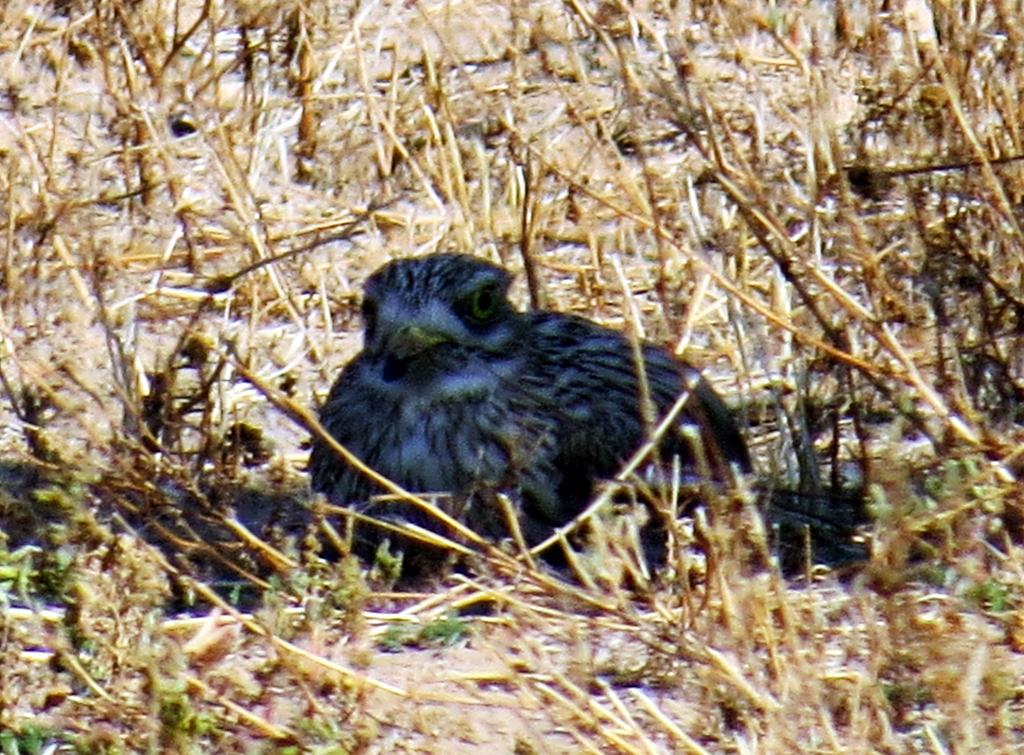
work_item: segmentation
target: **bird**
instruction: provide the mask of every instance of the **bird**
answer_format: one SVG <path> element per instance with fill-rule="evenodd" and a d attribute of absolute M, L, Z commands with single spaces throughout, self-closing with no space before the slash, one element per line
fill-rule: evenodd
<path fill-rule="evenodd" d="M 699 465 L 694 449 L 694 427 L 702 449 L 703 467 L 719 479 L 751 470 L 751 456 L 732 412 L 698 370 L 655 343 L 641 342 L 638 350 L 625 334 L 580 316 L 543 309 L 517 310 L 508 296 L 512 278 L 506 269 L 474 255 L 451 252 L 391 260 L 365 280 L 361 307 L 364 335 L 362 350 L 341 370 L 318 414 L 322 428 L 372 470 L 414 493 L 447 493 L 460 502 L 462 519 L 491 540 L 509 532 L 492 494 L 499 491 L 514 501 L 519 530 L 528 545 L 536 545 L 585 510 L 600 482 L 613 478 L 683 394 L 689 397 L 656 449 L 664 464 L 677 457 L 683 473 L 695 474 Z M 312 488 L 332 503 L 387 520 L 413 523 L 437 531 L 441 526 L 428 513 L 403 502 L 374 500 L 383 490 L 368 476 L 348 464 L 322 439 L 314 438 L 309 464 Z M 356 550 L 367 559 L 391 533 L 360 522 L 356 527 Z M 405 553 L 430 547 L 417 541 L 404 543 Z"/>

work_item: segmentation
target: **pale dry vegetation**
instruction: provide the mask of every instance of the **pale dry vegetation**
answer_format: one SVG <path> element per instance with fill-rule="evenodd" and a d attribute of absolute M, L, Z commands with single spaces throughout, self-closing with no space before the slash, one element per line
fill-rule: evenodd
<path fill-rule="evenodd" d="M 1024 396 L 1024 179 L 1024 13 L 1015 3 L 827 2 L 249 2 L 182 0 L 8 1 L 0 7 L 0 737 L 5 752 L 33 752 L 61 743 L 82 752 L 578 752 L 1012 752 L 1024 747 L 1024 560 L 1021 553 Z M 788 579 L 751 554 L 764 544 L 747 490 L 718 495 L 698 521 L 681 526 L 673 565 L 658 582 L 620 587 L 613 535 L 585 554 L 583 583 L 492 554 L 416 593 L 381 592 L 350 561 L 318 558 L 330 527 L 301 532 L 289 518 L 308 503 L 304 470 L 309 415 L 358 344 L 358 286 L 386 259 L 440 250 L 480 253 L 517 271 L 517 298 L 642 331 L 704 367 L 742 419 L 762 478 L 796 488 L 863 487 L 871 504 L 870 562 L 841 572 L 809 566 Z"/>

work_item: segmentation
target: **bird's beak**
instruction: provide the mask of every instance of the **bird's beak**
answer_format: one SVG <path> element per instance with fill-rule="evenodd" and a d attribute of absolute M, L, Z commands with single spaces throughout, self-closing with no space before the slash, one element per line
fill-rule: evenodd
<path fill-rule="evenodd" d="M 409 359 L 431 348 L 449 340 L 446 335 L 435 330 L 416 325 L 407 325 L 398 329 L 387 341 L 387 351 L 400 359 Z"/>

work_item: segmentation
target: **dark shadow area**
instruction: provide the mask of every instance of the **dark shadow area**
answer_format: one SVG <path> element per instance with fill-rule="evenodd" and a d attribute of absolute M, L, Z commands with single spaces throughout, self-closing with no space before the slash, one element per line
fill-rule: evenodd
<path fill-rule="evenodd" d="M 7 553 L 32 544 L 48 551 L 84 544 L 103 536 L 95 522 L 110 522 L 112 531 L 127 529 L 160 550 L 176 571 L 203 583 L 239 608 L 253 608 L 267 590 L 287 593 L 289 581 L 305 564 L 336 562 L 348 546 L 325 536 L 324 516 L 312 506 L 310 493 L 304 485 L 271 485 L 261 488 L 218 479 L 192 491 L 172 480 L 155 481 L 99 479 L 85 483 L 29 463 L 0 462 L 0 526 Z M 809 494 L 775 490 L 760 494 L 768 500 L 764 510 L 772 536 L 773 549 L 786 576 L 798 576 L 813 564 L 835 567 L 854 567 L 869 558 L 867 546 L 856 540 L 857 533 L 870 523 L 863 498 L 852 494 Z M 454 559 L 435 548 L 390 533 L 396 550 L 406 550 L 400 584 L 421 586 L 444 575 Z M 193 610 L 206 602 L 190 588 L 187 580 L 173 579 L 174 597 L 170 610 Z M 359 539 L 359 528 L 352 548 L 364 564 L 373 567 L 380 536 Z M 345 523 L 330 519 L 336 533 L 345 533 Z M 546 567 L 564 572 L 564 564 L 556 559 Z"/>

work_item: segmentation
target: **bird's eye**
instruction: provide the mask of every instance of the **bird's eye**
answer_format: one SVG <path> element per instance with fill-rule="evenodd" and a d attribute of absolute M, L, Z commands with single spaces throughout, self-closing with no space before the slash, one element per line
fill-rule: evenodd
<path fill-rule="evenodd" d="M 498 288 L 495 283 L 487 283 L 474 290 L 466 300 L 466 312 L 473 321 L 480 323 L 490 320 L 497 312 L 500 300 Z"/>
<path fill-rule="evenodd" d="M 368 336 L 372 335 L 376 327 L 377 321 L 377 305 L 376 301 L 370 298 L 364 298 L 361 309 L 362 318 L 364 323 L 364 330 Z"/>

